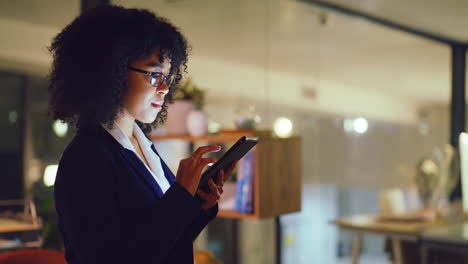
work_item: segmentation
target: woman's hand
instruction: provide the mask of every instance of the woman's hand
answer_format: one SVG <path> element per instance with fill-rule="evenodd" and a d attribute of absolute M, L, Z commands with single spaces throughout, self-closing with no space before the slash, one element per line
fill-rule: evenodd
<path fill-rule="evenodd" d="M 203 155 L 209 152 L 216 152 L 222 149 L 217 145 L 212 145 L 210 146 L 206 146 L 200 147 L 189 157 L 180 161 L 178 171 L 177 170 L 176 182 L 183 186 L 184 188 L 194 196 L 196 191 L 198 187 L 201 176 L 202 171 L 205 166 L 211 163 L 214 163 L 218 160 L 211 158 L 202 158 Z"/>
<path fill-rule="evenodd" d="M 223 187 L 224 183 L 228 180 L 232 173 L 238 162 L 237 160 L 231 164 L 231 166 L 225 170 L 227 171 L 225 173 L 224 170 L 219 170 L 216 185 L 211 177 L 208 181 L 209 191 L 205 192 L 204 190 L 200 189 L 197 190 L 197 194 L 202 201 L 202 209 L 207 210 L 215 205 L 219 200 L 223 192 Z"/>

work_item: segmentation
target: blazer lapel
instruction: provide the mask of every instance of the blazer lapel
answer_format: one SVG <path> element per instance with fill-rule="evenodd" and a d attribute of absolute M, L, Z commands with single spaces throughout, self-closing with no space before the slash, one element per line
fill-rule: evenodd
<path fill-rule="evenodd" d="M 142 162 L 136 155 L 134 152 L 125 148 L 121 147 L 120 150 L 125 159 L 129 162 L 137 174 L 144 179 L 144 180 L 150 187 L 155 193 L 157 197 L 162 198 L 163 194 L 162 190 L 153 177 L 147 170 L 145 166 Z"/>
<path fill-rule="evenodd" d="M 171 170 L 169 168 L 163 160 L 162 158 L 157 151 L 153 144 L 152 143 L 151 148 L 159 157 L 160 158 L 161 164 L 163 168 L 164 174 L 166 178 L 170 184 L 171 186 L 175 181 L 175 177 Z"/>
<path fill-rule="evenodd" d="M 148 184 L 150 188 L 158 198 L 162 198 L 163 194 L 162 190 L 159 185 L 156 181 L 143 163 L 133 151 L 127 149 L 122 146 L 103 128 L 99 126 L 98 130 L 101 135 L 110 140 L 112 144 L 116 146 L 124 159 L 129 162 L 124 162 L 124 165 L 130 164 L 130 166 L 135 172 L 138 176 L 142 177 L 144 181 Z M 151 145 L 152 150 L 160 157 L 162 167 L 166 178 L 171 186 L 175 181 L 175 177 L 158 153 L 153 145 Z"/>

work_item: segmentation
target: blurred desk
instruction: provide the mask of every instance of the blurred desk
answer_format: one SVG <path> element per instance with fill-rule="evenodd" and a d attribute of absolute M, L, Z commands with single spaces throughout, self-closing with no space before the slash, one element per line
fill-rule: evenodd
<path fill-rule="evenodd" d="M 0 235 L 8 233 L 25 232 L 36 231 L 40 231 L 42 227 L 41 223 L 36 222 L 36 223 L 22 221 L 4 218 L 0 218 Z M 42 239 L 39 234 L 38 240 L 28 241 L 25 242 L 17 239 L 3 239 L 0 236 L 0 251 L 6 250 L 10 250 L 16 248 L 40 248 L 42 244 Z"/>
<path fill-rule="evenodd" d="M 355 216 L 341 218 L 334 220 L 333 223 L 343 229 L 355 232 L 355 235 L 353 243 L 352 256 L 352 263 L 357 264 L 362 241 L 362 237 L 365 232 L 369 233 L 380 234 L 388 237 L 391 241 L 395 259 L 394 263 L 398 264 L 402 264 L 403 262 L 401 246 L 401 241 L 419 241 L 420 238 L 423 232 L 429 228 L 439 227 L 447 224 L 443 221 L 394 221 L 382 220 L 379 215 L 357 215 Z"/>
<path fill-rule="evenodd" d="M 37 248 L 41 247 L 42 243 L 41 231 L 42 227 L 42 222 L 38 216 L 37 216 L 35 204 L 32 200 L 2 200 L 0 203 L 0 207 L 5 207 L 0 216 L 0 250 L 9 250 L 15 248 Z M 35 240 L 31 240 L 31 234 L 35 234 Z M 13 206 L 17 210 L 11 210 Z"/>
<path fill-rule="evenodd" d="M 39 224 L 36 224 L 25 222 L 15 220 L 0 218 L 0 233 L 18 232 L 27 231 L 37 231 L 41 229 L 43 227 Z"/>
<path fill-rule="evenodd" d="M 431 250 L 436 251 L 440 251 L 445 253 L 454 254 L 458 254 L 466 256 L 468 255 L 468 223 L 464 222 L 466 223 L 453 224 L 445 226 L 438 228 L 431 229 L 424 232 L 421 237 L 421 255 L 423 264 L 429 264 L 429 254 Z"/>

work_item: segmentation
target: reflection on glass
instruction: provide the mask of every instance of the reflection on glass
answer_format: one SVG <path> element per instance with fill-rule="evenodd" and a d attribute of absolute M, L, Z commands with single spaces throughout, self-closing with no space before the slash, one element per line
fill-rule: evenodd
<path fill-rule="evenodd" d="M 50 165 L 45 168 L 44 173 L 43 180 L 45 185 L 49 187 L 54 185 L 57 172 L 58 168 L 58 165 L 56 164 L 52 165 Z"/>
<path fill-rule="evenodd" d="M 68 124 L 66 123 L 64 123 L 58 120 L 56 120 L 53 124 L 53 129 L 55 133 L 58 137 L 63 137 L 67 134 L 68 130 Z"/>

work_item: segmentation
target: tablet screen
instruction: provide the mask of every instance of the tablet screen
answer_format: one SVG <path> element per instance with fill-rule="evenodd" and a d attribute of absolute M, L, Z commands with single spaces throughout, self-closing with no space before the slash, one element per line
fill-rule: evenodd
<path fill-rule="evenodd" d="M 216 183 L 216 178 L 220 169 L 224 169 L 229 167 L 234 161 L 239 160 L 251 149 L 258 143 L 258 138 L 254 137 L 249 137 L 243 136 L 214 164 L 205 171 L 202 175 L 200 181 L 200 186 L 206 186 L 209 178 L 213 178 Z"/>

